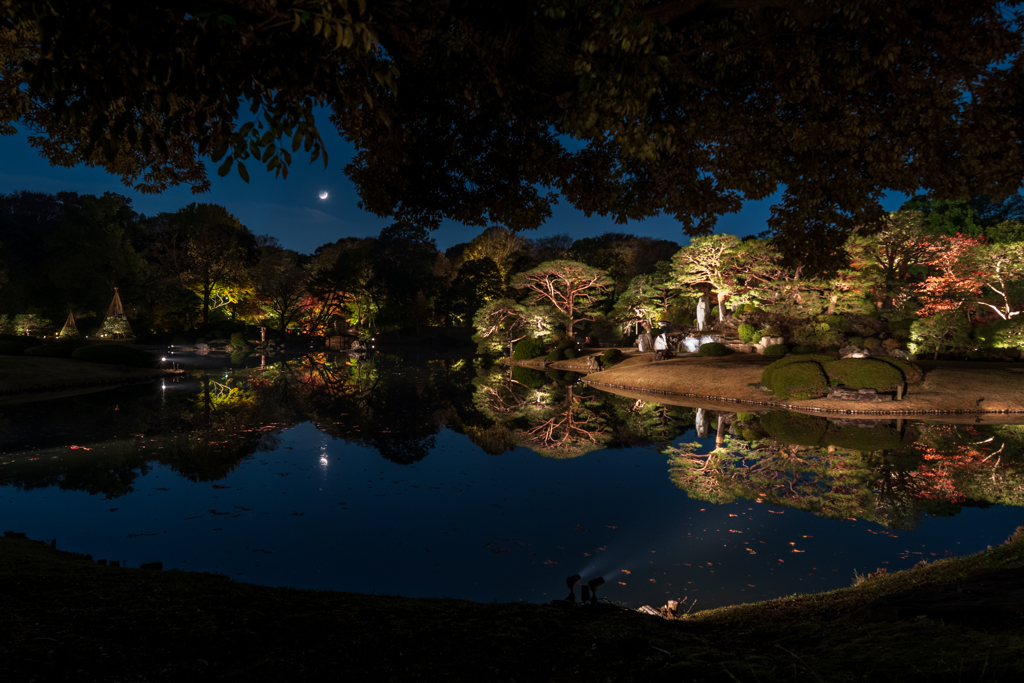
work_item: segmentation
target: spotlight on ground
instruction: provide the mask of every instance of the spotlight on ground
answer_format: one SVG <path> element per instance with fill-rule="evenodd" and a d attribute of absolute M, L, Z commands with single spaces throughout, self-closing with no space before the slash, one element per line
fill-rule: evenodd
<path fill-rule="evenodd" d="M 574 574 L 566 579 L 566 584 L 569 590 L 569 594 L 565 600 L 569 602 L 575 603 L 575 595 L 574 590 L 575 586 L 581 582 L 581 576 L 578 574 Z"/>
<path fill-rule="evenodd" d="M 598 577 L 588 582 L 587 586 L 591 594 L 590 600 L 592 604 L 596 604 L 597 600 L 597 589 L 605 584 L 605 579 L 602 577 Z"/>

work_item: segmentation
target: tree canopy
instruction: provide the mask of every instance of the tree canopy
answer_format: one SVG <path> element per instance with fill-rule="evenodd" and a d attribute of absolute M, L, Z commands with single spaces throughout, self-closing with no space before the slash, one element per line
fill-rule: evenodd
<path fill-rule="evenodd" d="M 325 152 L 314 115 L 317 105 L 331 107 L 330 121 L 357 147 L 357 157 L 346 167 L 368 211 L 436 228 L 445 217 L 475 225 L 501 224 L 518 231 L 546 221 L 558 194 L 587 214 L 611 215 L 619 222 L 667 213 L 691 235 L 709 234 L 720 215 L 783 190 L 769 223 L 790 257 L 828 261 L 854 226 L 881 219 L 880 197 L 890 191 L 966 200 L 969 194 L 1007 196 L 1021 187 L 1022 33 L 1017 1 L 907 0 L 556 0 L 544 2 L 429 0 L 225 0 L 215 3 L 0 0 L 0 132 L 10 134 L 18 123 L 37 133 L 30 139 L 52 163 L 100 165 L 147 192 L 186 182 L 199 192 L 208 188 L 205 159 L 248 177 L 247 163 L 285 174 L 299 148 L 315 159 Z"/>

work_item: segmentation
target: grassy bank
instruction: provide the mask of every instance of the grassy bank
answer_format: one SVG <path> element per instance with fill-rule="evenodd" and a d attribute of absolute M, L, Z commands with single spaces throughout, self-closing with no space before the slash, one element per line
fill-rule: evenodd
<path fill-rule="evenodd" d="M 147 368 L 134 368 L 61 358 L 0 355 L 0 402 L 19 401 L 34 397 L 49 397 L 62 394 L 79 393 L 83 390 L 96 389 L 155 378 L 167 374 L 166 370 Z"/>
<path fill-rule="evenodd" d="M 402 598 L 261 587 L 196 573 L 113 568 L 27 540 L 0 538 L 0 650 L 5 680 L 147 681 L 204 680 L 317 680 L 344 676 L 344 680 L 445 681 L 823 681 L 1017 681 L 1024 650 L 1024 532 L 1012 541 L 974 556 L 942 560 L 904 572 L 868 578 L 854 588 L 700 612 L 670 621 L 623 610 Z M 894 595 L 908 592 L 918 601 L 901 610 Z M 975 598 L 965 610 L 956 608 L 965 593 Z M 989 572 L 978 584 L 978 571 Z"/>

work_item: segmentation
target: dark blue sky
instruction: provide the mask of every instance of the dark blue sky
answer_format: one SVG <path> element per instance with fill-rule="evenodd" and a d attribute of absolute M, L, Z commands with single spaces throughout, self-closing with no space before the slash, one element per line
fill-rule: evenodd
<path fill-rule="evenodd" d="M 147 215 L 174 211 L 193 201 L 216 203 L 225 206 L 256 234 L 269 234 L 278 238 L 284 246 L 308 254 L 321 245 L 345 237 L 376 236 L 388 222 L 358 208 L 356 191 L 342 171 L 354 152 L 351 145 L 339 137 L 324 115 L 318 119 L 330 156 L 327 170 L 319 160 L 311 165 L 298 154 L 286 181 L 250 166 L 250 183 L 243 182 L 234 171 L 226 178 L 218 177 L 213 164 L 211 192 L 194 196 L 187 187 L 177 187 L 159 195 L 145 195 L 134 191 L 101 169 L 52 167 L 28 144 L 25 130 L 14 136 L 0 138 L 0 193 L 6 194 L 20 190 L 51 193 L 68 190 L 84 194 L 100 194 L 110 190 L 130 197 L 136 210 Z M 523 234 L 531 239 L 565 232 L 577 239 L 610 231 L 625 232 L 688 243 L 677 221 L 664 216 L 617 226 L 610 218 L 587 217 L 564 202 L 556 206 L 553 217 L 539 229 Z M 764 231 L 772 199 L 746 203 L 741 212 L 721 217 L 716 232 L 743 235 Z M 440 249 L 474 238 L 482 229 L 449 222 L 433 235 Z M 898 197 L 886 203 L 887 210 L 895 210 L 905 199 Z M 330 193 L 327 201 L 317 198 L 323 189 Z"/>

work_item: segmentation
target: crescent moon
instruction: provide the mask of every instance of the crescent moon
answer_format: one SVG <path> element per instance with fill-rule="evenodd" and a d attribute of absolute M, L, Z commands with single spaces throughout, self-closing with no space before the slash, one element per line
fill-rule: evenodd
<path fill-rule="evenodd" d="M 319 194 L 319 199 L 324 200 L 328 198 L 329 194 L 327 191 L 321 191 Z"/>

